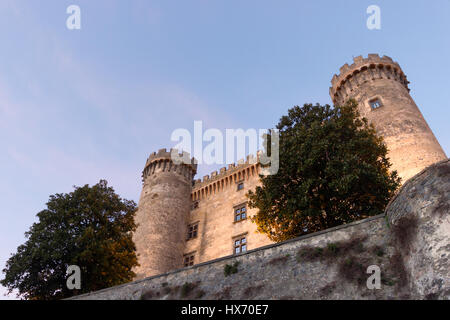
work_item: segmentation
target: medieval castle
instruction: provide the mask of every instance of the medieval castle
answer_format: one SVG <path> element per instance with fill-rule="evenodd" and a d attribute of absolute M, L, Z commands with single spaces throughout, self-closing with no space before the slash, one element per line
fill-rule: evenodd
<path fill-rule="evenodd" d="M 193 180 L 197 168 L 196 163 L 176 165 L 171 159 L 171 153 L 163 149 L 150 155 L 143 170 L 143 188 L 140 198 L 136 221 L 139 226 L 134 235 L 140 266 L 135 270 L 139 279 L 226 256 L 239 253 L 272 243 L 265 235 L 256 232 L 256 225 L 247 218 L 257 209 L 249 209 L 246 204 L 246 192 L 252 190 L 260 183 L 259 178 L 260 166 L 252 157 L 229 166 L 197 180 Z M 358 101 L 360 114 L 374 124 L 378 133 L 383 136 L 389 150 L 388 156 L 404 182 L 426 167 L 441 160 L 448 159 L 409 93 L 407 78 L 397 63 L 387 56 L 380 57 L 376 54 L 369 54 L 368 58 L 356 57 L 351 65 L 346 64 L 340 68 L 340 75 L 334 75 L 331 82 L 330 95 L 334 104 L 341 104 L 351 97 Z"/>

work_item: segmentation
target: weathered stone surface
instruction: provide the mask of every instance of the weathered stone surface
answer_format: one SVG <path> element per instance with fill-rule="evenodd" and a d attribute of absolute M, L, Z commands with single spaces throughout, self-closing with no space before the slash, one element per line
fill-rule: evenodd
<path fill-rule="evenodd" d="M 449 196 L 450 192 L 450 161 L 445 161 L 431 166 L 408 181 L 387 207 L 386 214 L 359 221 L 277 244 L 273 244 L 235 256 L 229 256 L 115 287 L 79 296 L 73 299 L 282 299 L 450 299 L 449 265 L 448 260 L 450 249 Z M 381 289 L 367 289 L 367 267 L 371 265 L 379 266 L 381 271 Z M 233 266 L 237 266 L 236 272 L 225 275 L 225 269 L 233 270 Z"/>
<path fill-rule="evenodd" d="M 386 211 L 389 222 L 395 232 L 399 233 L 396 245 L 403 257 L 406 269 L 410 276 L 409 284 L 414 294 L 418 297 L 450 299 L 450 293 L 450 168 L 449 159 L 429 167 L 405 183 L 399 193 L 392 201 Z"/>
<path fill-rule="evenodd" d="M 230 256 L 120 286 L 77 297 L 76 299 L 179 299 L 185 298 L 194 299 L 198 298 L 205 299 L 350 299 L 354 298 L 361 299 L 395 297 L 396 286 L 383 285 L 382 290 L 370 290 L 366 288 L 365 283 L 359 284 L 357 279 L 347 279 L 339 270 L 349 257 L 354 257 L 355 263 L 364 262 L 363 270 L 360 275 L 365 279 L 369 276 L 364 273 L 368 265 L 375 264 L 383 265 L 388 263 L 390 253 L 388 249 L 379 257 L 373 248 L 384 248 L 388 238 L 386 222 L 382 215 L 358 222 L 306 236 L 290 241 L 253 250 L 237 256 Z M 303 249 L 314 251 L 319 248 L 323 248 L 324 255 L 316 258 L 303 257 L 298 253 Z M 237 272 L 226 276 L 224 270 L 226 265 L 231 266 L 238 261 Z M 325 254 L 329 244 L 335 245 L 339 248 L 335 256 Z M 352 242 L 359 247 L 346 251 L 345 246 Z M 183 294 L 183 287 L 193 286 L 192 292 Z"/>

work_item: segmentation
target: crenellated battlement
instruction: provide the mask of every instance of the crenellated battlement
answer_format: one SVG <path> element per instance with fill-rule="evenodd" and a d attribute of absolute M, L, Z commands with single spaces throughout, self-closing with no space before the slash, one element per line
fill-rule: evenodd
<path fill-rule="evenodd" d="M 163 148 L 164 149 L 159 149 L 158 152 L 153 152 L 149 157 L 147 160 L 146 165 L 154 161 L 166 159 L 167 160 L 171 160 L 172 158 L 172 153 L 176 153 L 177 154 L 185 159 L 190 159 L 190 154 L 187 152 L 183 151 L 180 153 L 177 149 L 171 148 L 168 152 L 167 149 Z M 191 165 L 196 165 L 196 162 L 194 158 L 191 158 Z"/>
<path fill-rule="evenodd" d="M 341 67 L 339 75 L 334 74 L 331 81 L 332 86 L 328 88 L 334 104 L 343 103 L 351 94 L 354 89 L 359 85 L 365 82 L 377 79 L 393 79 L 398 81 L 409 91 L 408 85 L 409 83 L 399 64 L 387 56 L 380 57 L 378 54 L 369 54 L 367 58 L 360 56 L 353 58 L 353 64 L 349 65 L 345 64 Z"/>
<path fill-rule="evenodd" d="M 201 179 L 194 180 L 192 195 L 192 200 L 198 200 L 220 191 L 227 187 L 235 184 L 241 181 L 247 180 L 251 177 L 259 175 L 260 167 L 259 160 L 262 153 L 260 150 L 256 157 L 252 155 L 247 156 L 245 160 L 243 159 L 239 160 L 238 163 L 229 164 L 228 167 L 224 167 L 217 171 L 213 171 L 210 175 L 206 175 Z"/>
<path fill-rule="evenodd" d="M 158 151 L 159 152 L 154 152 L 147 158 L 146 164 L 142 173 L 142 177 L 143 181 L 149 176 L 157 172 L 164 171 L 170 172 L 170 171 L 178 173 L 184 175 L 187 179 L 191 180 L 197 171 L 197 164 L 195 158 L 190 158 L 190 154 L 186 152 L 178 153 L 180 152 L 176 149 L 171 148 L 169 152 L 165 148 Z M 179 162 L 172 159 L 172 154 L 177 154 L 179 158 L 184 160 L 185 162 L 177 163 Z M 184 163 L 188 161 L 190 163 Z"/>
<path fill-rule="evenodd" d="M 194 182 L 194 188 L 202 187 L 200 186 L 208 184 L 223 177 L 227 176 L 235 172 L 246 168 L 250 165 L 256 165 L 258 161 L 258 158 L 252 155 L 248 155 L 246 160 L 242 159 L 238 161 L 238 163 L 229 164 L 228 167 L 224 167 L 217 171 L 213 171 L 210 175 L 206 175 L 201 179 L 196 179 Z"/>

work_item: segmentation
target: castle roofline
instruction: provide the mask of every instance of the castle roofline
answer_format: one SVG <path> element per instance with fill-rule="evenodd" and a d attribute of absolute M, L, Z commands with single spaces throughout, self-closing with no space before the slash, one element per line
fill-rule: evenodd
<path fill-rule="evenodd" d="M 215 182 L 223 178 L 233 174 L 239 171 L 258 164 L 260 155 L 263 152 L 259 150 L 256 156 L 252 155 L 248 155 L 245 160 L 243 159 L 239 160 L 236 165 L 236 163 L 229 164 L 228 167 L 222 167 L 218 172 L 217 170 L 212 172 L 208 175 L 204 175 L 202 179 L 195 179 L 193 187 L 193 191 L 199 189 L 203 188 L 205 186 Z"/>

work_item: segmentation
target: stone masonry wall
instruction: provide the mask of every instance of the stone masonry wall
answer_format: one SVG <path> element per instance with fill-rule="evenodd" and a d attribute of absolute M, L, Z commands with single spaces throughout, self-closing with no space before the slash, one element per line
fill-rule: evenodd
<path fill-rule="evenodd" d="M 232 255 L 119 286 L 75 297 L 72 299 L 450 299 L 450 269 L 448 261 L 450 254 L 450 197 L 450 162 L 446 160 L 429 167 L 408 181 L 388 206 L 385 214 L 297 238 L 286 242 L 273 244 L 237 255 Z M 367 267 L 377 265 L 381 271 L 381 289 L 367 289 Z"/>
<path fill-rule="evenodd" d="M 450 297 L 450 186 L 450 160 L 444 160 L 429 167 L 405 183 L 401 190 L 386 211 L 389 222 L 398 235 L 396 246 L 403 261 L 407 273 L 411 275 L 409 279 L 411 289 L 416 296 L 434 299 L 445 299 Z"/>
<path fill-rule="evenodd" d="M 340 269 L 348 263 L 351 270 L 351 263 L 359 264 L 362 259 L 359 252 L 366 252 L 367 258 L 366 267 L 371 264 L 386 264 L 389 249 L 385 253 L 387 226 L 383 215 L 306 236 L 279 244 L 275 244 L 253 250 L 237 256 L 229 256 L 139 281 L 77 297 L 77 299 L 180 299 L 184 298 L 195 299 L 314 299 L 327 298 L 331 299 L 372 298 L 382 298 L 395 297 L 395 286 L 383 285 L 382 290 L 369 290 L 360 285 L 357 280 Z M 226 276 L 225 268 L 231 269 L 237 263 L 237 272 Z M 337 253 L 329 255 L 328 248 L 337 247 Z M 355 261 L 347 261 L 354 250 Z M 303 247 L 305 255 L 300 254 Z"/>
<path fill-rule="evenodd" d="M 198 202 L 198 207 L 192 210 L 188 218 L 190 224 L 198 223 L 198 236 L 187 241 L 184 250 L 185 254 L 193 254 L 195 264 L 230 255 L 234 249 L 234 242 L 236 238 L 246 237 L 247 249 L 251 250 L 272 243 L 267 236 L 256 232 L 256 224 L 252 223 L 248 217 L 255 215 L 258 209 L 250 209 L 247 205 L 247 219 L 236 222 L 234 218 L 234 210 L 236 206 L 245 205 L 248 199 L 246 195 L 249 190 L 254 190 L 260 183 L 258 174 L 260 165 L 254 164 L 241 164 L 221 174 L 210 177 L 204 178 L 203 182 L 197 181 L 193 190 L 193 199 Z M 243 189 L 237 189 L 238 183 L 243 183 Z"/>

